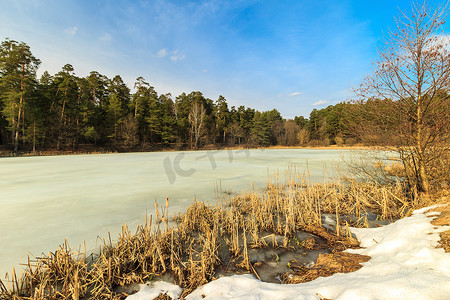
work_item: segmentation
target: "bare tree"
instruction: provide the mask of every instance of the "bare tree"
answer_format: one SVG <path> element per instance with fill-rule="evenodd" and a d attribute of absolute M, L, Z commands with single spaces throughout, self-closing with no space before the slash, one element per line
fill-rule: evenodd
<path fill-rule="evenodd" d="M 306 146 L 308 144 L 309 140 L 309 133 L 307 129 L 305 128 L 301 128 L 303 129 L 300 129 L 297 135 L 298 143 L 301 146 Z"/>
<path fill-rule="evenodd" d="M 127 115 L 120 126 L 119 130 L 119 134 L 122 140 L 123 140 L 123 144 L 126 148 L 130 148 L 134 147 L 139 144 L 138 129 L 138 124 L 136 119 L 131 115 Z"/>
<path fill-rule="evenodd" d="M 375 63 L 373 74 L 369 75 L 356 92 L 362 99 L 360 105 L 355 107 L 364 107 L 359 113 L 358 117 L 361 131 L 367 136 L 383 138 L 385 149 L 397 151 L 409 175 L 408 179 L 411 185 L 424 195 L 430 191 L 430 167 L 449 150 L 449 129 L 450 125 L 449 98 L 448 94 L 450 73 L 449 36 L 445 34 L 443 28 L 447 15 L 447 6 L 442 6 L 432 9 L 426 3 L 421 5 L 412 5 L 411 14 L 400 13 L 400 18 L 396 18 L 396 29 L 389 32 L 384 42 L 384 46 L 379 52 L 379 61 Z"/>
<path fill-rule="evenodd" d="M 298 134 L 300 129 L 298 125 L 296 124 L 294 120 L 287 120 L 284 124 L 284 135 L 282 140 L 282 144 L 285 145 L 289 146 L 293 146 L 298 144 Z"/>
<path fill-rule="evenodd" d="M 241 142 L 242 138 L 243 138 L 245 133 L 243 129 L 239 124 L 237 121 L 232 121 L 234 122 L 230 123 L 227 129 L 229 136 L 232 139 L 229 139 L 229 143 L 232 145 L 239 144 L 240 146 Z"/>
<path fill-rule="evenodd" d="M 194 103 L 191 108 L 189 115 L 189 120 L 191 127 L 191 148 L 196 149 L 198 148 L 199 142 L 200 139 L 204 131 L 203 129 L 205 116 L 206 116 L 206 112 L 204 107 L 201 103 L 195 102 Z"/>

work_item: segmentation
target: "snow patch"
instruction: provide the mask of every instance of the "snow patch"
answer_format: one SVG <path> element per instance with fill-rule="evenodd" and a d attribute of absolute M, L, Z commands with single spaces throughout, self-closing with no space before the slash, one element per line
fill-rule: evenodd
<path fill-rule="evenodd" d="M 135 300 L 154 299 L 161 294 L 165 294 L 173 299 L 178 299 L 182 293 L 182 289 L 177 285 L 161 281 L 156 281 L 154 282 L 150 282 L 146 284 L 139 284 L 140 289 L 138 293 L 127 297 L 126 299 L 131 300 Z"/>

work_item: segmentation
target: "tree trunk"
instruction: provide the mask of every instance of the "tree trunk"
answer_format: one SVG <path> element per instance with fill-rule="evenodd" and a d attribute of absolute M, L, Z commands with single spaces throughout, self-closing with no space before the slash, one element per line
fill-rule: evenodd
<path fill-rule="evenodd" d="M 18 150 L 19 139 L 20 125 L 20 121 L 22 113 L 22 108 L 24 100 L 23 97 L 24 84 L 23 79 L 23 75 L 21 75 L 20 78 L 21 78 L 20 85 L 20 98 L 17 117 L 17 122 L 15 127 L 14 138 L 14 151 L 17 152 Z M 25 68 L 24 64 L 22 62 L 22 72 L 24 72 L 24 68 Z"/>
<path fill-rule="evenodd" d="M 57 140 L 57 150 L 60 150 L 62 140 L 63 136 L 63 126 L 65 106 L 66 102 L 67 90 L 66 88 L 64 95 L 63 102 L 60 119 L 59 132 Z"/>
<path fill-rule="evenodd" d="M 21 113 L 22 113 L 21 109 L 23 98 L 23 96 L 21 95 L 18 112 L 17 118 L 17 122 L 15 127 L 14 136 L 14 151 L 17 152 L 18 150 L 19 140 L 20 122 Z"/>
<path fill-rule="evenodd" d="M 419 190 L 424 194 L 428 194 L 430 189 L 430 187 L 428 177 L 425 166 L 425 163 L 419 159 L 419 176 L 420 180 L 419 185 Z"/>
<path fill-rule="evenodd" d="M 114 142 L 117 143 L 117 119 L 116 112 L 114 112 Z"/>
<path fill-rule="evenodd" d="M 25 107 L 23 103 L 22 116 L 22 145 L 25 145 L 26 140 L 25 129 Z"/>
<path fill-rule="evenodd" d="M 35 124 L 35 120 L 33 123 L 33 154 L 35 153 L 36 149 L 36 135 Z"/>
<path fill-rule="evenodd" d="M 194 131 L 193 127 L 191 127 L 190 136 L 190 148 L 193 149 L 193 139 Z"/>
<path fill-rule="evenodd" d="M 75 145 L 75 149 L 78 149 L 79 141 L 79 118 L 77 115 L 76 122 L 76 130 Z"/>
<path fill-rule="evenodd" d="M 425 146 L 423 142 L 423 113 L 422 109 L 423 103 L 423 99 L 421 96 L 421 86 L 419 86 L 418 90 L 417 109 L 416 113 L 417 119 L 417 124 L 416 143 L 418 155 L 417 160 L 417 169 L 418 185 L 418 189 L 421 193 L 425 194 L 429 194 L 429 183 L 428 176 L 426 170 L 425 162 L 426 152 Z M 419 77 L 419 82 L 421 85 L 421 77 Z"/>
<path fill-rule="evenodd" d="M 18 152 L 18 142 L 19 138 L 18 136 L 19 132 L 18 128 L 16 128 L 14 136 L 14 152 Z"/>

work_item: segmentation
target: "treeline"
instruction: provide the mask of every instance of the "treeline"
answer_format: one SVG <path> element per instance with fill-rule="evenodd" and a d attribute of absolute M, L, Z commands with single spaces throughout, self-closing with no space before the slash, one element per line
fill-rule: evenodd
<path fill-rule="evenodd" d="M 146 150 L 154 148 L 189 148 L 194 149 L 208 145 L 225 146 L 241 145 L 256 146 L 285 145 L 324 145 L 344 142 L 344 132 L 341 120 L 343 107 L 339 104 L 322 110 L 313 110 L 309 120 L 299 116 L 292 120 L 284 120 L 276 109 L 262 112 L 245 106 L 229 107 L 225 98 L 221 96 L 215 101 L 207 98 L 200 92 L 183 93 L 175 98 L 168 94 L 159 95 L 152 86 L 141 77 L 136 78 L 133 94 L 119 75 L 109 78 L 95 71 L 90 72 L 89 77 L 77 77 L 70 63 L 62 67 L 61 71 L 53 75 L 45 71 L 39 79 L 35 75 L 41 61 L 33 56 L 28 45 L 7 39 L 0 46 L 0 145 L 11 150 L 71 150 L 90 145 L 116 150 Z"/>
<path fill-rule="evenodd" d="M 57 73 L 52 75 L 45 71 L 39 79 L 35 74 L 41 61 L 33 56 L 28 45 L 7 39 L 0 45 L 0 147 L 15 151 L 48 150 L 75 150 L 88 147 L 116 151 L 141 151 L 166 148 L 183 149 L 195 149 L 203 147 L 215 147 L 240 145 L 252 147 L 278 145 L 293 146 L 319 146 L 351 144 L 362 141 L 359 134 L 357 140 L 350 131 L 353 116 L 349 115 L 350 107 L 363 104 L 339 103 L 320 110 L 314 109 L 308 119 L 301 116 L 286 121 L 276 109 L 262 112 L 245 106 L 230 107 L 222 95 L 216 100 L 207 99 L 201 92 L 184 93 L 174 98 L 169 94 L 158 94 L 152 86 L 141 77 L 136 78 L 133 94 L 119 75 L 110 78 L 93 70 L 87 77 L 77 77 L 71 64 L 67 64 Z"/>

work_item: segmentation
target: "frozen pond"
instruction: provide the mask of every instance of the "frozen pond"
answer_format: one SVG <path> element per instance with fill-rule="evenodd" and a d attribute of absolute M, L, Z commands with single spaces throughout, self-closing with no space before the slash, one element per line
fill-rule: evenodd
<path fill-rule="evenodd" d="M 165 204 L 165 198 L 169 197 L 171 213 L 184 210 L 195 199 L 216 204 L 218 198 L 222 197 L 224 191 L 235 193 L 252 189 L 251 181 L 256 189 L 264 187 L 268 179 L 273 177 L 275 172 L 280 171 L 280 181 L 288 167 L 295 167 L 301 174 L 307 167 L 312 181 L 322 181 L 330 175 L 333 166 L 346 151 L 342 150 L 273 149 L 269 150 L 239 150 L 180 152 L 164 152 L 117 154 L 5 158 L 0 158 L 0 272 L 1 278 L 20 262 L 26 262 L 27 252 L 35 256 L 54 250 L 67 239 L 72 248 L 76 248 L 85 241 L 88 249 L 95 249 L 98 236 L 106 238 L 109 231 L 115 239 L 123 224 L 127 223 L 132 231 L 144 221 L 146 211 L 153 215 L 155 199 L 161 205 Z"/>

